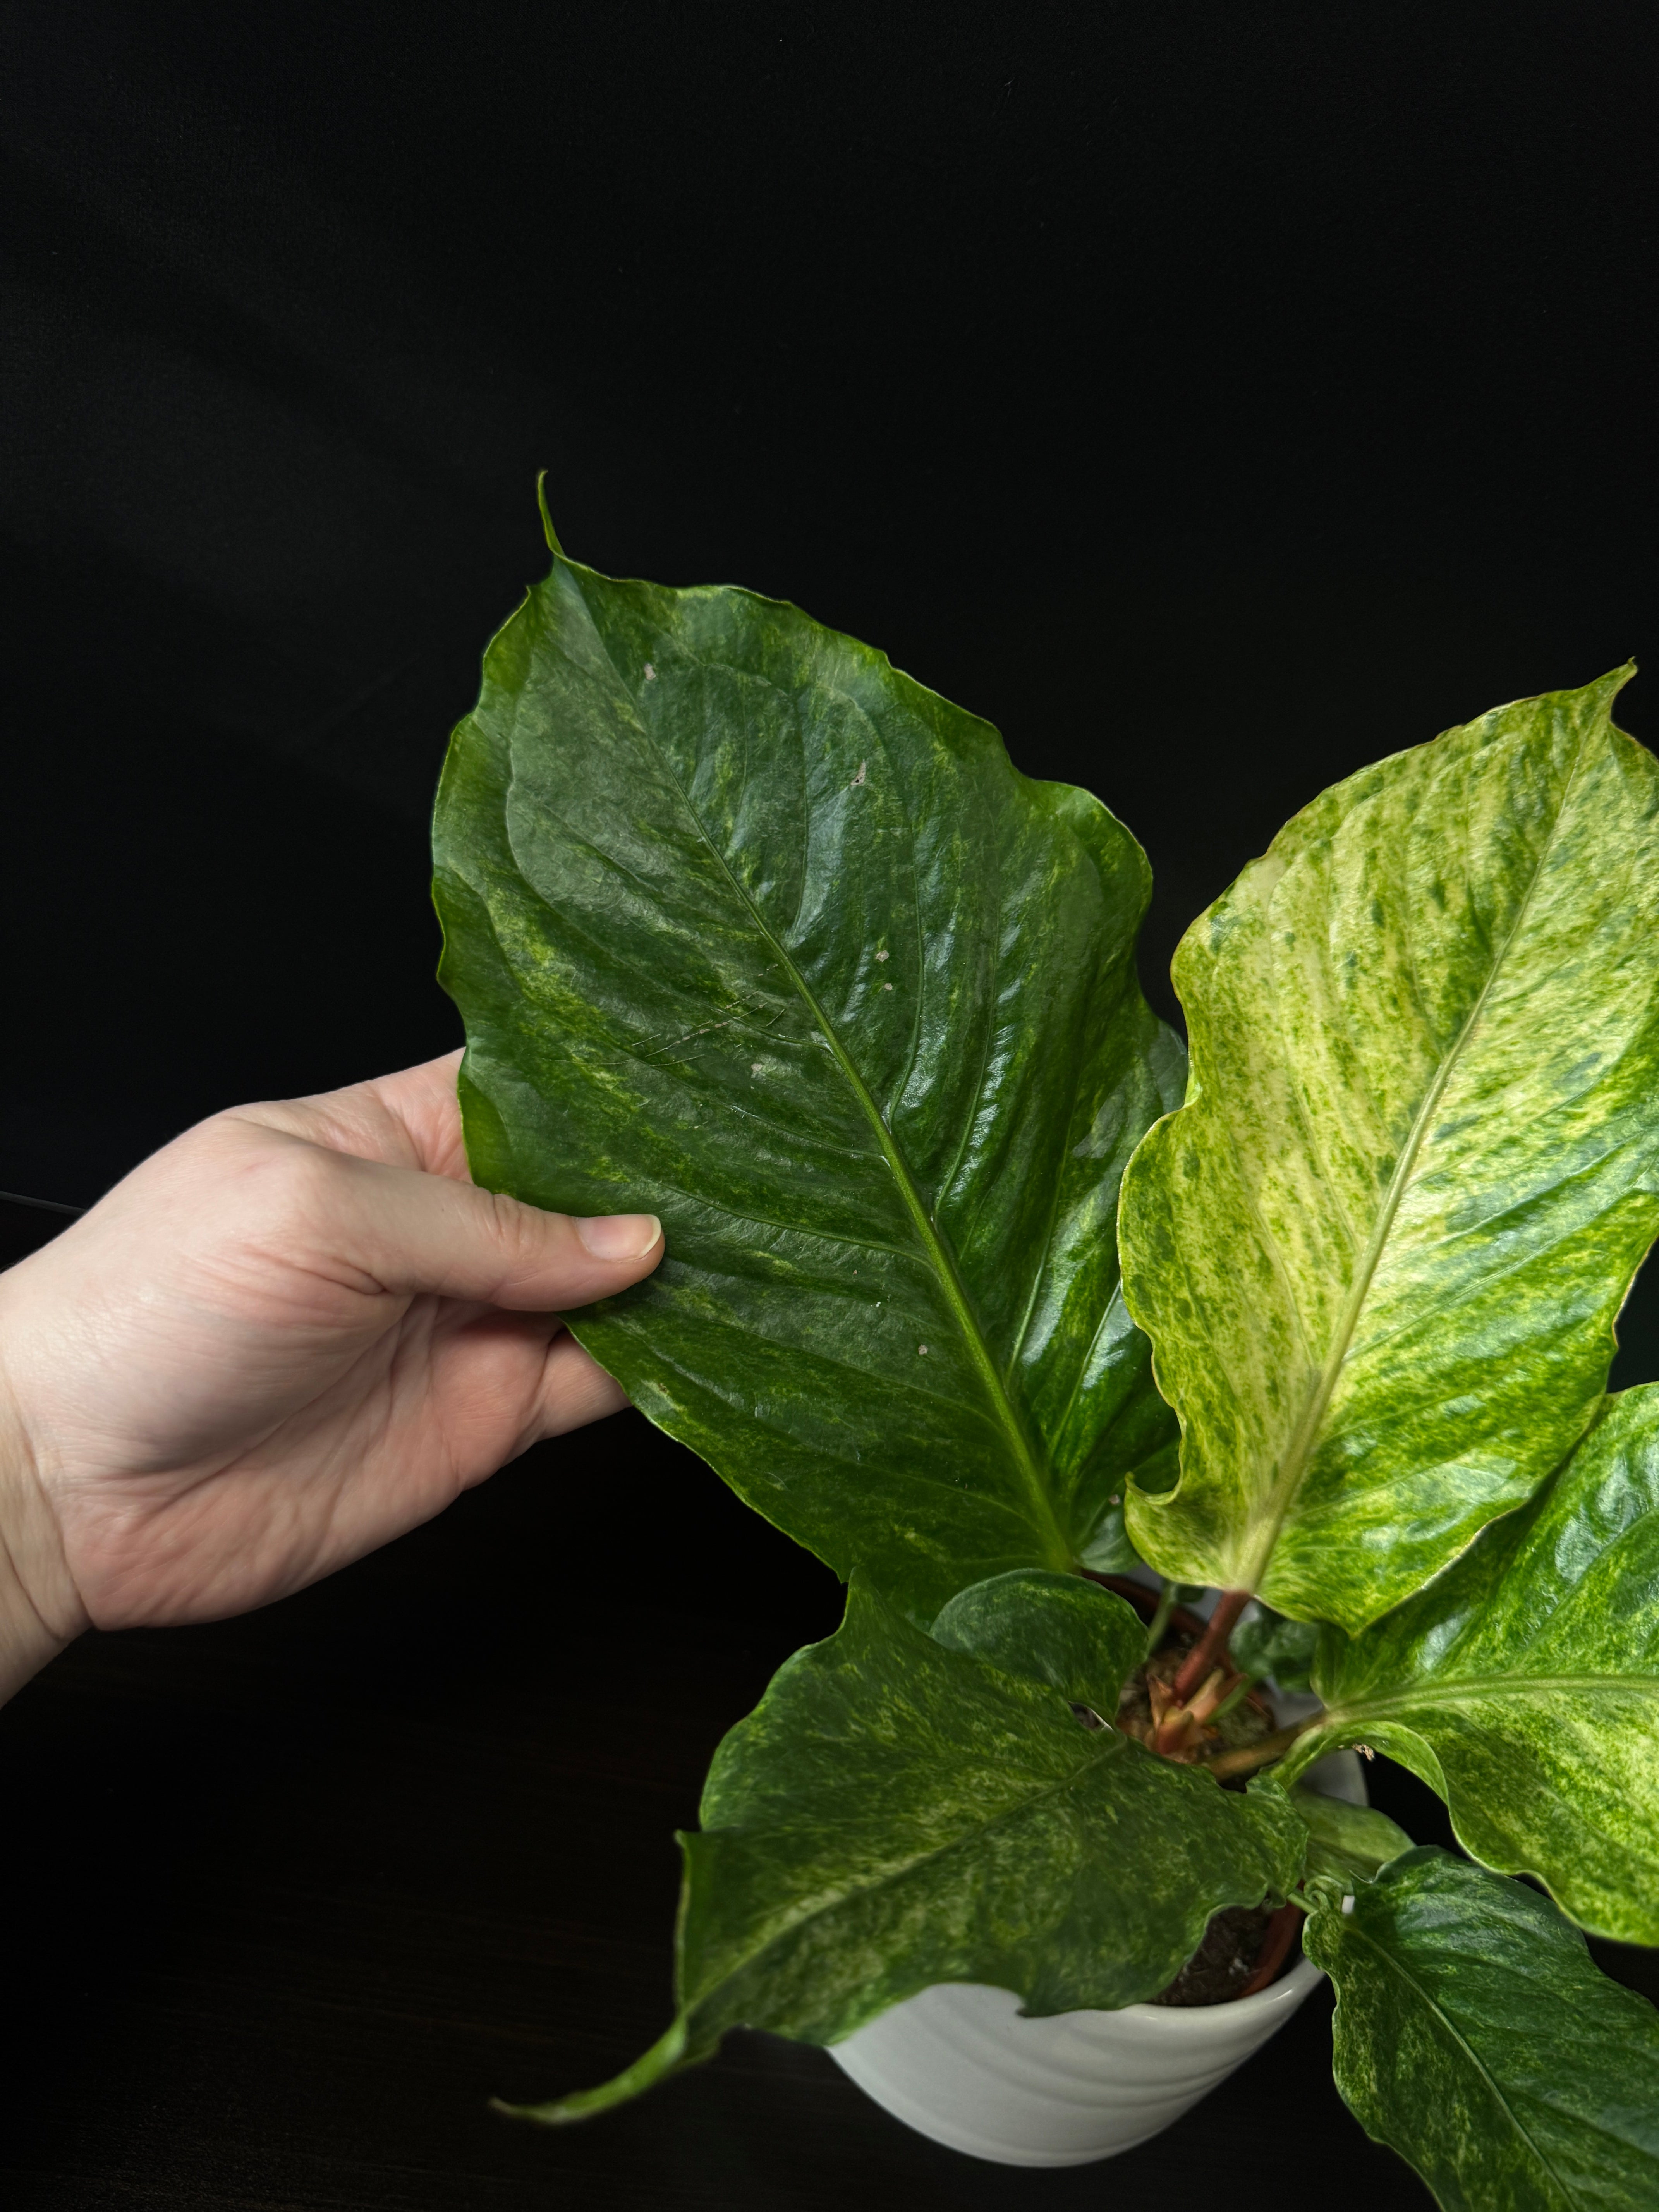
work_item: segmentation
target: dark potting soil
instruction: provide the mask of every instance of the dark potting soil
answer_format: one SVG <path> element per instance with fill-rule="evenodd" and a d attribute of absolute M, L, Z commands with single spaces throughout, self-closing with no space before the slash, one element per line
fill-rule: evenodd
<path fill-rule="evenodd" d="M 1168 1988 L 1148 2002 L 1160 2006 L 1192 2007 L 1226 2002 L 1240 1996 L 1251 1977 L 1274 1909 L 1265 1905 L 1255 1908 L 1228 1907 L 1212 1915 L 1199 1948 Z M 1293 1948 L 1284 1963 L 1287 1969 L 1297 1954 Z"/>

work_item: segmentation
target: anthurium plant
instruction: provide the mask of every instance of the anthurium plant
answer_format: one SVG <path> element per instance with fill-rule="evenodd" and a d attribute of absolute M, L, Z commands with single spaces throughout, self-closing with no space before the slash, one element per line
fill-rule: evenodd
<path fill-rule="evenodd" d="M 1309 805 L 1186 934 L 1173 969 L 1192 1054 L 1147 1009 L 1134 964 L 1150 872 L 1133 836 L 1094 796 L 1017 773 L 994 729 L 791 606 L 732 588 L 672 590 L 605 578 L 553 547 L 553 567 L 489 647 L 481 700 L 452 741 L 434 825 L 445 981 L 466 1019 L 461 1103 L 474 1176 L 532 1202 L 583 1213 L 653 1206 L 668 1243 L 656 1274 L 570 1323 L 640 1408 L 849 1584 L 842 1629 L 793 1656 L 718 1749 L 685 1854 L 675 2016 L 659 2042 L 618 2079 L 530 2111 L 553 2124 L 601 2111 L 709 2053 L 734 2024 L 828 2045 L 933 1983 L 996 1984 L 1037 2014 L 1170 1999 L 1218 1928 L 1243 1929 L 1225 1995 L 1261 1985 L 1299 1936 L 1335 1986 L 1335 2079 L 1364 2127 L 1409 2159 L 1448 2209 L 1659 2204 L 1659 2014 L 1595 1967 L 1581 1931 L 1659 1945 L 1659 1386 L 1606 1395 L 1617 1314 L 1659 1225 L 1659 763 L 1610 720 L 1627 675 L 1501 708 L 1352 776 Z M 1444 1799 L 1462 1857 L 1306 1787 L 1315 1761 L 1352 1744 L 1401 1761 Z M 1308 1690 L 1288 1721 L 1269 1688 Z"/>

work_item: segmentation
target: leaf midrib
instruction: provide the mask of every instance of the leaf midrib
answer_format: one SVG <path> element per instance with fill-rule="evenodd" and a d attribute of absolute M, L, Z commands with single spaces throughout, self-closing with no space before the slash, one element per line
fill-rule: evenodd
<path fill-rule="evenodd" d="M 1424 1685 L 1422 1688 L 1332 1708 L 1321 1726 L 1321 1735 L 1437 1704 L 1471 1704 L 1490 1698 L 1518 1699 L 1534 1693 L 1610 1692 L 1625 1689 L 1659 1699 L 1659 1674 L 1522 1675 L 1511 1674 Z"/>
<path fill-rule="evenodd" d="M 1049 1800 L 1071 1790 L 1097 1771 L 1109 1759 L 1121 1756 L 1133 1739 L 1109 1727 L 1103 1744 L 1069 1771 L 880 1875 L 849 1887 L 794 1915 L 720 1974 L 712 1989 L 687 2006 L 687 2016 L 725 1984 L 750 1968 L 814 1920 L 908 1878 L 933 1863 L 974 1845 L 996 1829 L 1031 1813 Z M 702 1830 L 705 1835 L 718 1836 L 721 1830 Z"/>
<path fill-rule="evenodd" d="M 711 836 L 674 766 L 612 659 L 612 672 L 635 708 L 636 719 L 702 841 L 765 945 L 787 975 L 834 1056 L 892 1172 L 910 1220 L 1006 1437 L 1033 1510 L 1033 1519 L 1052 1565 L 1066 1571 L 1074 1567 L 1073 1549 L 1054 1510 L 1046 1476 L 985 1339 L 956 1263 L 921 1199 L 920 1189 L 879 1109 L 814 993 Z"/>
<path fill-rule="evenodd" d="M 1486 2087 L 1495 2102 L 1544 2173 L 1559 2189 L 1565 2204 L 1570 2207 L 1576 2202 L 1572 2193 L 1515 2112 L 1506 2094 L 1472 2045 L 1437 2001 L 1398 1957 L 1363 1929 L 1353 1924 L 1352 1916 L 1345 1916 L 1345 1935 L 1369 1948 L 1404 1984 L 1462 2051 Z"/>
<path fill-rule="evenodd" d="M 1301 1483 L 1402 1200 L 1431 1122 L 1452 1074 L 1486 1008 L 1489 996 L 1529 915 L 1533 900 L 1571 799 L 1588 740 L 1581 732 L 1562 796 L 1510 927 L 1492 959 L 1480 992 L 1446 1053 L 1418 1110 L 1396 1164 L 1360 1268 L 1357 1273 L 1317 1378 L 1285 1451 L 1283 1473 L 1270 1492 L 1257 1546 L 1239 1577 L 1239 1587 L 1258 1589 Z"/>

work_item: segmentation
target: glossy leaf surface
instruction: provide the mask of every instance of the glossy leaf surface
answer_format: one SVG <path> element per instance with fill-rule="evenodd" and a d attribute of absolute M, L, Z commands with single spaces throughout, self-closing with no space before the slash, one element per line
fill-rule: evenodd
<path fill-rule="evenodd" d="M 1435 1849 L 1409 1852 L 1357 1892 L 1350 1913 L 1331 1900 L 1313 1913 L 1304 1933 L 1306 1953 L 1330 1975 L 1336 1990 L 1334 2071 L 1338 2087 L 1370 2135 L 1398 2150 L 1422 2175 L 1448 2212 L 1644 2212 L 1659 2201 L 1659 2016 L 1647 2002 L 1600 1974 L 1579 1933 L 1543 1898 Z"/>
<path fill-rule="evenodd" d="M 1182 1480 L 1172 1493 L 1128 1497 L 1129 1534 L 1161 1573 L 1259 1593 L 1279 1611 L 1359 1629 L 1422 1586 L 1494 1518 L 1524 1502 L 1570 1449 L 1597 1406 L 1613 1349 L 1613 1321 L 1659 1220 L 1659 763 L 1610 724 L 1624 671 L 1586 688 L 1509 706 L 1347 779 L 1301 813 L 1184 938 L 1174 964 L 1194 1055 L 1189 1103 L 1152 1133 L 1125 1180 L 1121 1231 L 1129 1304 L 1153 1340 L 1159 1382 L 1182 1419 Z"/>
<path fill-rule="evenodd" d="M 575 1332 L 652 1419 L 702 1453 L 749 1502 L 844 1573 L 860 1560 L 921 1620 L 966 1583 L 1019 1565 L 1068 1569 L 1092 1538 L 1111 1492 L 1174 1435 L 1120 1294 L 1113 1222 L 1122 1170 L 1145 1128 L 1182 1095 L 1182 1048 L 1144 1005 L 1132 958 L 1150 882 L 1139 847 L 1094 798 L 1018 775 L 993 729 L 792 607 L 734 589 L 673 591 L 606 579 L 561 556 L 490 647 L 479 706 L 453 736 L 435 816 L 436 896 L 446 932 L 442 978 L 465 1013 L 469 1046 L 460 1087 L 470 1160 L 478 1181 L 544 1206 L 586 1213 L 648 1207 L 664 1217 L 668 1258 L 647 1283 L 575 1319 Z"/>
<path fill-rule="evenodd" d="M 1071 1703 L 1085 1706 L 1109 1721 L 1116 1712 L 1121 1688 L 1146 1656 L 1146 1631 L 1139 1616 L 1123 1599 L 1081 1577 L 1025 1569 L 969 1587 L 951 1601 L 932 1625 L 932 1638 L 947 1649 L 969 1652 L 998 1668 L 1058 1690 Z"/>
<path fill-rule="evenodd" d="M 1310 1832 L 1305 1874 L 1308 1878 L 1322 1876 L 1351 1887 L 1354 1880 L 1373 1881 L 1384 1865 L 1413 1846 L 1411 1838 L 1381 1810 L 1330 1796 L 1309 1788 L 1290 1791 L 1290 1802 Z M 1277 1786 L 1270 1782 L 1257 1788 Z"/>
<path fill-rule="evenodd" d="M 726 1736 L 710 1769 L 700 1833 L 683 1838 L 687 1871 L 680 1931 L 680 2020 L 647 2059 L 617 2082 L 529 2115 L 551 2123 L 582 2117 L 635 2091 L 672 2066 L 708 2055 L 727 2027 L 746 2023 L 813 2044 L 836 2041 L 892 2004 L 939 1981 L 974 1981 L 1015 1990 L 1032 2014 L 1124 2006 L 1165 1988 L 1197 1945 L 1212 1911 L 1284 1893 L 1300 1874 L 1306 1833 L 1283 1793 L 1230 1794 L 1200 1770 L 1158 1759 L 1129 1736 L 1080 1723 L 1067 1700 L 1073 1676 L 1111 1711 L 1143 1639 L 1133 1610 L 1112 1595 L 1078 1583 L 1097 1627 L 1094 1654 L 1083 1648 L 1084 1612 L 1064 1622 L 1066 1687 L 1057 1688 L 939 1644 L 855 1578 L 842 1631 L 786 1662 L 756 1711 Z M 963 1611 L 1000 1650 L 1022 1605 L 1033 1615 L 1028 1650 L 1054 1638 L 1051 1593 L 1012 1576 L 986 1607 Z"/>
<path fill-rule="evenodd" d="M 1257 1605 L 1231 1633 L 1228 1644 L 1237 1666 L 1254 1676 L 1270 1676 L 1282 1690 L 1305 1693 L 1310 1686 L 1310 1670 L 1320 1630 L 1313 1624 L 1292 1620 Z"/>
<path fill-rule="evenodd" d="M 1322 1644 L 1316 1683 L 1330 1709 L 1324 1730 L 1298 1745 L 1290 1773 L 1337 1742 L 1363 1741 L 1409 1765 L 1446 1799 L 1459 1840 L 1489 1867 L 1538 1875 L 1574 1917 L 1599 1933 L 1628 1942 L 1659 1945 L 1659 1385 L 1619 1393 L 1552 1486 L 1523 1512 L 1489 1530 L 1463 1559 L 1405 1606 L 1352 1641 L 1328 1634 Z"/>

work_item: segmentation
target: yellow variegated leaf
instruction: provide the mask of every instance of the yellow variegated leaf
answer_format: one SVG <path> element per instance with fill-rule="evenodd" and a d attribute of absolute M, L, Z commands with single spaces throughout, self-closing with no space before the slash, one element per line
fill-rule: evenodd
<path fill-rule="evenodd" d="M 1157 1378 L 1183 1425 L 1181 1480 L 1165 1494 L 1131 1493 L 1127 1526 L 1141 1553 L 1166 1576 L 1257 1591 L 1282 1613 L 1361 1629 L 1443 1569 L 1490 1521 L 1523 1503 L 1571 1449 L 1599 1403 L 1614 1346 L 1613 1321 L 1659 1222 L 1659 764 L 1609 720 L 1626 669 L 1585 688 L 1510 705 L 1350 778 L 1307 807 L 1186 935 L 1175 963 L 1194 1052 L 1188 1102 L 1148 1135 L 1126 1176 L 1120 1223 L 1127 1301 L 1153 1343 Z"/>
<path fill-rule="evenodd" d="M 1659 1384 L 1616 1395 L 1566 1466 L 1531 1506 L 1491 1528 L 1448 1573 L 1355 1639 L 1324 1633 L 1315 1680 L 1329 1708 L 1324 1727 L 1304 1739 L 1284 1771 L 1291 1775 L 1337 1743 L 1364 1741 L 1408 1765 L 1446 1799 L 1459 1839 L 1489 1867 L 1540 1876 L 1572 1917 L 1602 1936 L 1659 1945 Z"/>

